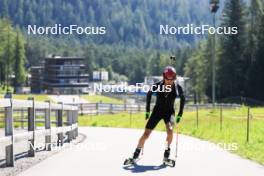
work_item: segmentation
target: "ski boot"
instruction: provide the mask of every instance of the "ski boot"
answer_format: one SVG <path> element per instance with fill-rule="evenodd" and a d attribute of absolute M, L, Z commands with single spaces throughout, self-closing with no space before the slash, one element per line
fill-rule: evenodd
<path fill-rule="evenodd" d="M 134 153 L 132 158 L 129 158 L 124 161 L 124 165 L 127 166 L 128 165 L 132 165 L 136 164 L 136 163 L 139 159 L 140 151 L 141 153 L 141 148 L 137 148 Z"/>
<path fill-rule="evenodd" d="M 175 160 L 169 159 L 170 153 L 170 148 L 167 148 L 164 153 L 163 165 L 164 164 L 166 166 L 175 167 Z"/>

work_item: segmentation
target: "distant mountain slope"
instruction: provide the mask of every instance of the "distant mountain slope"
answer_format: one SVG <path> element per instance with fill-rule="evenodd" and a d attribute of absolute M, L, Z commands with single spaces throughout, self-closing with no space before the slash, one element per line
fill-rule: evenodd
<path fill-rule="evenodd" d="M 189 23 L 200 24 L 211 24 L 211 16 L 209 10 L 209 0 L 0 0 L 0 16 L 8 16 L 15 23 L 26 29 L 27 25 L 32 24 L 43 26 L 51 25 L 57 23 L 67 26 L 71 24 L 83 25 L 104 26 L 107 28 L 107 33 L 105 36 L 85 37 L 87 38 L 79 37 L 83 42 L 92 41 L 97 43 L 116 44 L 131 46 L 157 48 L 169 48 L 177 46 L 179 40 L 191 43 L 195 42 L 196 36 L 190 35 L 186 36 L 177 36 L 178 42 L 173 35 L 169 37 L 159 35 L 159 24 L 182 25 Z"/>

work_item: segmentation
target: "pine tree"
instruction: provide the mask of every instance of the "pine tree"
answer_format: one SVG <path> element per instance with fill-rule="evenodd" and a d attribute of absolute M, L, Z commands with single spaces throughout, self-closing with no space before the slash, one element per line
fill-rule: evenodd
<path fill-rule="evenodd" d="M 206 42 L 204 52 L 205 66 L 205 70 L 207 73 L 205 77 L 205 94 L 212 99 L 212 63 L 213 53 L 212 49 L 213 35 L 209 36 Z M 218 87 L 216 83 L 216 92 L 218 89 Z M 216 57 L 216 63 L 218 58 L 219 57 Z M 218 47 L 216 45 L 216 51 Z M 217 71 L 217 66 L 216 69 Z"/>
<path fill-rule="evenodd" d="M 238 28 L 238 34 L 234 35 L 222 35 L 220 42 L 220 51 L 221 53 L 219 59 L 219 68 L 217 74 L 217 80 L 219 87 L 219 94 L 220 98 L 236 96 L 243 96 L 245 88 L 244 87 L 245 75 L 245 70 L 247 70 L 247 66 L 245 60 L 244 52 L 246 47 L 245 44 L 246 39 L 245 22 L 245 15 L 244 8 L 245 10 L 245 5 L 242 0 L 229 0 L 231 1 L 226 1 L 225 6 L 223 13 L 222 23 L 221 26 L 227 26 L 231 27 L 234 26 Z"/>
<path fill-rule="evenodd" d="M 188 60 L 184 68 L 185 76 L 190 78 L 190 81 L 192 86 L 190 89 L 194 96 L 194 102 L 201 102 L 205 95 L 206 83 L 208 75 L 208 71 L 210 70 L 206 69 L 209 67 L 208 58 L 206 57 L 207 51 L 207 42 L 203 41 L 201 42 L 200 42 L 196 50 L 193 54 Z"/>
<path fill-rule="evenodd" d="M 17 30 L 16 42 L 15 46 L 14 67 L 14 71 L 15 75 L 14 84 L 15 90 L 14 88 L 15 93 L 17 92 L 17 88 L 22 86 L 26 79 L 25 63 L 26 58 L 25 57 L 25 52 L 23 38 L 22 40 L 21 34 L 19 34 L 18 28 Z"/>
<path fill-rule="evenodd" d="M 250 49 L 250 63 L 254 61 L 255 60 L 255 56 L 257 47 L 257 33 L 258 33 L 260 29 L 259 30 L 259 25 L 261 21 L 261 16 L 262 12 L 261 1 L 259 0 L 251 0 L 250 9 L 249 7 L 250 15 L 250 19 L 249 42 L 250 40 L 249 46 L 251 46 Z"/>
<path fill-rule="evenodd" d="M 262 12 L 262 4 L 261 0 L 251 0 L 251 3 L 249 9 L 250 14 L 249 15 L 249 26 L 248 37 L 249 39 L 247 45 L 251 47 L 247 47 L 246 52 L 247 61 L 248 69 L 246 73 L 245 85 L 246 91 L 246 95 L 248 96 L 252 96 L 252 91 L 254 92 L 255 87 L 252 87 L 252 80 L 256 79 L 255 78 L 255 63 L 257 58 L 256 57 L 257 52 L 259 45 L 258 47 L 259 41 L 258 36 L 260 33 L 261 28 L 260 28 Z"/>
<path fill-rule="evenodd" d="M 156 57 L 154 59 L 153 57 L 152 64 L 152 68 L 151 66 L 152 70 L 152 75 L 156 76 L 159 75 L 161 70 L 159 69 L 161 69 L 160 66 L 160 62 L 161 54 L 158 52 Z"/>
<path fill-rule="evenodd" d="M 1 30 L 0 35 L 0 64 L 2 64 L 1 69 L 1 81 L 8 89 L 9 87 L 9 77 L 11 74 L 12 70 L 11 66 L 12 64 L 12 60 L 14 47 L 14 34 L 12 26 L 9 20 L 5 19 L 4 19 L 0 21 L 0 26 Z"/>
<path fill-rule="evenodd" d="M 8 0 L 1 0 L 0 3 L 0 17 L 5 17 L 5 18 L 9 17 L 8 4 Z"/>
<path fill-rule="evenodd" d="M 259 27 L 260 31 L 259 31 L 257 36 L 258 40 L 258 48 L 256 51 L 256 58 L 252 63 L 250 74 L 250 77 L 248 85 L 249 87 L 249 93 L 248 91 L 249 96 L 255 99 L 261 100 L 263 101 L 264 100 L 264 96 L 263 92 L 264 88 L 264 84 L 263 80 L 264 76 L 264 58 L 263 60 L 264 53 L 264 49 L 263 51 L 264 45 L 264 16 L 262 13 L 260 25 Z"/>

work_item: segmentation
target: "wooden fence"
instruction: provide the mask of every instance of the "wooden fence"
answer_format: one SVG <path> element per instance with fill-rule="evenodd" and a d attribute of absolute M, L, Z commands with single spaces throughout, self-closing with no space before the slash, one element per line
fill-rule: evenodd
<path fill-rule="evenodd" d="M 1 146 L 5 145 L 5 152 L 6 166 L 14 166 L 15 157 L 14 152 L 14 145 L 22 141 L 28 141 L 29 143 L 28 156 L 35 157 L 35 152 L 36 139 L 41 136 L 45 136 L 45 142 L 46 150 L 51 150 L 52 143 L 51 138 L 53 135 L 57 135 L 57 146 L 61 145 L 65 142 L 64 137 L 65 133 L 67 137 L 67 142 L 70 142 L 78 136 L 78 107 L 71 105 L 65 105 L 62 103 L 54 104 L 49 101 L 43 102 L 38 102 L 33 100 L 35 99 L 24 100 L 4 99 L 0 99 L 0 108 L 3 109 L 4 114 L 4 118 L 5 136 L 0 138 L 0 142 Z M 27 109 L 27 122 L 26 120 L 28 131 L 17 134 L 14 134 L 14 118 L 13 113 L 21 109 Z M 44 116 L 44 120 L 36 120 L 36 115 L 38 111 L 42 111 Z M 36 122 L 40 123 L 44 123 L 44 127 L 41 129 L 36 129 Z M 50 113 L 55 112 L 56 121 L 52 121 L 52 117 Z M 63 121 L 63 116 L 64 112 L 66 115 L 66 122 Z M 52 127 L 52 122 L 56 124 L 56 127 Z M 24 118 L 21 122 L 25 122 Z"/>
<path fill-rule="evenodd" d="M 140 112 L 145 111 L 145 105 L 141 104 L 119 104 L 101 103 L 82 103 L 78 105 L 79 107 L 79 114 L 86 114 L 90 115 L 107 114 L 124 112 L 131 112 L 135 113 L 136 112 Z"/>
<path fill-rule="evenodd" d="M 144 104 L 119 104 L 101 103 L 82 103 L 78 105 L 79 107 L 79 114 L 83 115 L 85 114 L 90 115 L 107 114 L 125 112 L 134 113 L 141 112 L 145 112 L 146 105 Z M 209 109 L 213 108 L 213 105 L 211 104 L 196 104 L 192 105 L 187 105 L 185 106 L 185 110 L 194 111 L 196 111 L 197 107 L 199 109 Z M 216 104 L 215 107 L 217 108 L 230 109 L 237 108 L 241 107 L 241 105 L 235 104 Z M 152 109 L 154 105 L 152 103 L 151 105 L 151 109 Z"/>

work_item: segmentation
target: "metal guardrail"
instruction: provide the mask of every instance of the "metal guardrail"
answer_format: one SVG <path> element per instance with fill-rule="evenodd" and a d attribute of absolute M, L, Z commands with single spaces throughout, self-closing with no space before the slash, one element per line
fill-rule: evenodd
<path fill-rule="evenodd" d="M 51 103 L 50 101 L 44 102 L 38 102 L 33 99 L 29 100 L 0 99 L 0 108 L 4 109 L 5 131 L 5 137 L 0 138 L 0 144 L 6 148 L 5 159 L 6 157 L 6 166 L 14 166 L 15 162 L 14 147 L 15 144 L 22 141 L 29 141 L 30 147 L 28 151 L 28 156 L 35 157 L 35 141 L 37 137 L 41 136 L 45 136 L 45 142 L 46 150 L 51 150 L 51 139 L 52 135 L 57 134 L 57 145 L 63 145 L 64 141 L 64 133 L 66 133 L 68 143 L 74 139 L 78 136 L 78 107 L 71 105 L 64 105 L 63 103 L 57 104 Z M 18 109 L 23 109 L 27 108 L 27 113 L 28 117 L 27 120 L 28 130 L 29 131 L 17 134 L 14 134 L 14 123 L 15 121 L 12 113 Z M 51 127 L 52 122 L 55 123 L 51 119 L 51 111 L 55 111 L 57 121 L 55 121 L 57 127 Z M 36 119 L 36 111 L 44 111 L 44 120 Z M 36 129 L 36 122 L 41 122 L 45 123 L 45 129 Z M 66 112 L 66 122 L 63 122 L 63 112 Z"/>

